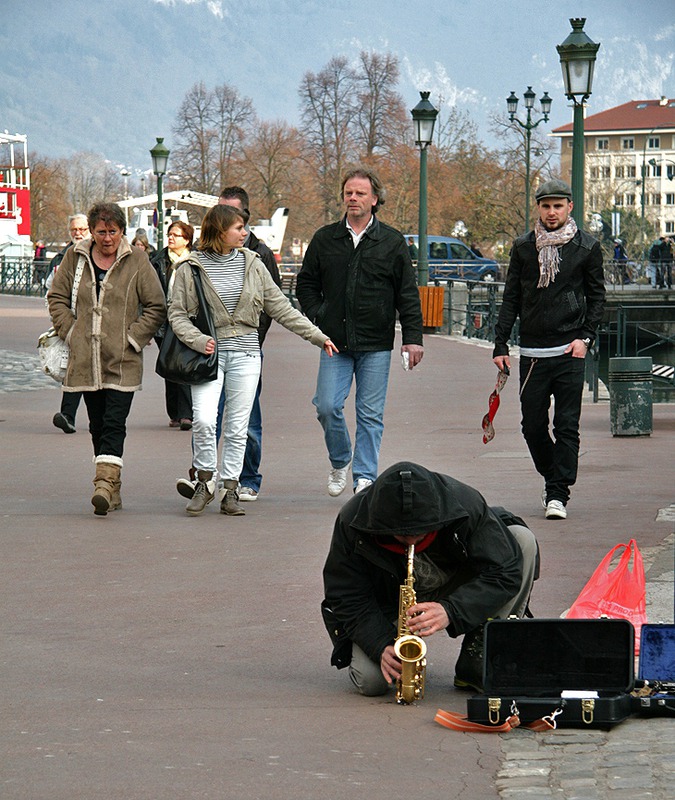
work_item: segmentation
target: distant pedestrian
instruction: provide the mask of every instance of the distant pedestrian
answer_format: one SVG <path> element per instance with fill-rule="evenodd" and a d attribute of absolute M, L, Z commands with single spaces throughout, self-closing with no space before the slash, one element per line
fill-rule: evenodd
<path fill-rule="evenodd" d="M 661 286 L 662 288 L 672 289 L 672 270 L 673 262 L 672 239 L 662 235 L 661 239 L 660 252 Z"/>
<path fill-rule="evenodd" d="M 614 242 L 613 260 L 617 275 L 621 274 L 621 281 L 625 284 L 631 282 L 631 277 L 628 265 L 628 258 L 621 238 L 616 238 Z"/>
<path fill-rule="evenodd" d="M 49 265 L 49 272 L 45 285 L 48 294 L 51 288 L 56 272 L 66 253 L 73 245 L 90 236 L 86 214 L 77 213 L 68 217 L 68 228 L 71 241 L 63 250 L 52 258 Z M 63 391 L 60 411 L 55 414 L 52 421 L 54 426 L 69 434 L 76 432 L 75 422 L 77 410 L 82 396 L 82 392 L 67 392 Z"/>
<path fill-rule="evenodd" d="M 419 293 L 409 251 L 404 237 L 399 231 L 379 221 L 375 213 L 385 200 L 385 191 L 377 176 L 368 169 L 354 169 L 342 179 L 342 194 L 346 212 L 342 220 L 319 229 L 309 243 L 297 281 L 296 295 L 305 313 L 334 340 L 341 353 L 331 359 L 321 353 L 314 404 L 322 427 L 331 466 L 328 481 L 328 494 L 338 496 L 345 489 L 351 464 L 354 492 L 360 492 L 377 478 L 380 446 L 384 427 L 383 418 L 397 317 L 402 329 L 402 356 L 407 369 L 413 369 L 423 358 L 423 323 Z M 356 385 L 356 430 L 354 451 L 344 416 L 344 406 L 354 380 Z"/>
<path fill-rule="evenodd" d="M 409 237 L 407 241 L 408 243 L 408 248 L 411 260 L 416 261 L 418 260 L 419 254 L 418 248 L 414 241 L 413 237 Z"/>
<path fill-rule="evenodd" d="M 96 515 L 102 516 L 121 507 L 121 472 L 127 420 L 135 392 L 141 388 L 143 365 L 143 348 L 148 345 L 166 318 L 166 303 L 160 280 L 144 253 L 130 245 L 125 236 L 126 220 L 123 210 L 114 203 L 98 203 L 89 211 L 87 219 L 92 239 L 83 239 L 67 251 L 54 279 L 48 298 L 50 312 L 56 332 L 70 344 L 70 357 L 64 383 L 65 392 L 82 392 L 88 413 L 96 467 L 92 504 Z M 71 295 L 77 272 L 81 274 L 77 295 L 76 316 L 71 309 Z"/>
<path fill-rule="evenodd" d="M 648 275 L 652 288 L 661 288 L 661 256 L 662 252 L 661 247 L 661 237 L 653 242 L 650 248 L 648 256 L 649 261 L 648 268 Z"/>
<path fill-rule="evenodd" d="M 470 247 L 471 251 L 475 254 L 474 255 L 480 258 L 483 258 L 483 255 L 481 251 L 476 243 L 472 243 Z"/>
<path fill-rule="evenodd" d="M 157 272 L 169 303 L 176 270 L 181 263 L 188 257 L 191 252 L 194 234 L 194 227 L 187 222 L 177 221 L 171 224 L 167 233 L 167 246 L 158 253 L 154 255 L 151 261 Z M 170 428 L 178 428 L 185 431 L 192 430 L 192 406 L 191 391 L 189 386 L 165 380 L 165 403 Z M 162 326 L 156 337 L 160 349 L 166 326 Z"/>
<path fill-rule="evenodd" d="M 555 179 L 542 184 L 535 194 L 539 215 L 534 230 L 516 239 L 512 248 L 501 308 L 496 326 L 493 361 L 500 370 L 511 368 L 508 341 L 516 319 L 520 317 L 520 393 L 523 434 L 536 469 L 546 482 L 542 497 L 546 519 L 566 519 L 571 486 L 576 482 L 579 450 L 579 426 L 585 367 L 585 356 L 592 344 L 602 317 L 605 299 L 602 250 L 598 241 L 578 228 L 571 214 L 573 206 L 571 188 L 565 182 Z M 549 415 L 551 396 L 554 400 L 553 432 L 551 436 Z"/>

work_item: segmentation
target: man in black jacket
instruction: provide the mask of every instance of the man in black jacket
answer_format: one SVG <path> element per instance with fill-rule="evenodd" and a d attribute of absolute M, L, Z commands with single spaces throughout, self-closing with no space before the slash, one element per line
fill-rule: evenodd
<path fill-rule="evenodd" d="M 500 370 L 510 369 L 508 341 L 516 318 L 520 318 L 520 393 L 523 434 L 536 469 L 546 482 L 542 499 L 547 519 L 566 519 L 571 486 L 576 482 L 579 450 L 579 427 L 586 355 L 594 340 L 603 312 L 605 297 L 602 250 L 598 241 L 578 228 L 570 213 L 573 207 L 571 187 L 557 178 L 542 184 L 535 194 L 539 216 L 534 229 L 514 242 L 500 311 L 496 327 L 493 360 Z M 553 437 L 549 430 L 550 395 L 554 397 Z"/>
<path fill-rule="evenodd" d="M 339 353 L 330 359 L 321 357 L 314 403 L 322 427 L 331 466 L 328 482 L 328 493 L 337 497 L 345 488 L 351 463 L 354 492 L 358 492 L 372 483 L 377 475 L 384 411 L 397 313 L 402 327 L 402 354 L 405 369 L 413 369 L 423 357 L 422 316 L 418 288 L 408 248 L 402 233 L 378 220 L 374 213 L 385 202 L 384 190 L 374 172 L 357 168 L 346 175 L 341 184 L 346 213 L 342 220 L 319 229 L 309 243 L 297 281 L 296 295 L 305 314 L 329 336 L 339 349 Z M 356 432 L 352 461 L 352 446 L 343 411 L 353 380 L 356 384 Z"/>
<path fill-rule="evenodd" d="M 334 645 L 331 663 L 339 669 L 349 667 L 349 676 L 360 693 L 369 696 L 382 694 L 400 677 L 401 666 L 393 647 L 397 634 L 399 591 L 407 576 L 407 546 L 415 544 L 413 576 L 417 603 L 408 609 L 408 629 L 417 636 L 427 637 L 444 629 L 450 637 L 465 636 L 455 670 L 455 686 L 482 690 L 482 635 L 484 623 L 490 618 L 525 615 L 539 559 L 535 537 L 522 521 L 502 509 L 491 509 L 477 490 L 446 475 L 436 473 L 412 462 L 400 462 L 385 470 L 371 486 L 348 501 L 338 515 L 323 573 L 325 598 L 322 604 L 323 618 Z"/>

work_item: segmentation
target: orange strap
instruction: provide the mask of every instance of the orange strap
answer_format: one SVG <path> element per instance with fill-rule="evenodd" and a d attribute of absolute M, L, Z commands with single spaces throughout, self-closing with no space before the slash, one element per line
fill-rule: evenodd
<path fill-rule="evenodd" d="M 520 716 L 513 714 L 504 722 L 498 725 L 487 725 L 470 721 L 465 715 L 438 709 L 434 721 L 443 726 L 455 730 L 465 732 L 489 732 L 506 733 L 521 725 Z M 556 728 L 554 719 L 549 717 L 536 720 L 522 726 L 537 732 L 549 731 Z"/>

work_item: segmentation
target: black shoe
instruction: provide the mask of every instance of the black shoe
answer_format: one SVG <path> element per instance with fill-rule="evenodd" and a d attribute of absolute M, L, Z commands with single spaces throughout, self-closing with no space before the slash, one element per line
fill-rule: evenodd
<path fill-rule="evenodd" d="M 62 430 L 67 434 L 71 434 L 76 432 L 75 426 L 69 421 L 67 417 L 60 412 L 57 412 L 53 418 L 53 425 L 58 428 Z"/>
<path fill-rule="evenodd" d="M 462 689 L 472 689 L 478 692 L 483 692 L 484 624 L 466 633 L 463 640 L 459 656 L 455 666 L 454 687 Z"/>

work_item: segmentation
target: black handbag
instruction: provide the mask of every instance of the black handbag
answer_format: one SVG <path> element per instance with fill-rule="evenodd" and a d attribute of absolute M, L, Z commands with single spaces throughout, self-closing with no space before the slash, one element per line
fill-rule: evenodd
<path fill-rule="evenodd" d="M 177 337 L 168 322 L 165 334 L 162 341 L 155 369 L 158 375 L 171 382 L 186 385 L 196 385 L 215 380 L 218 374 L 218 359 L 217 348 L 212 354 L 204 354 L 189 347 Z M 215 327 L 205 297 L 199 268 L 191 264 L 193 279 L 199 305 L 198 313 L 193 323 L 200 331 L 217 341 Z"/>

